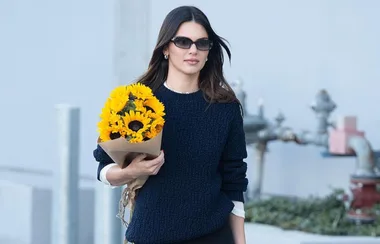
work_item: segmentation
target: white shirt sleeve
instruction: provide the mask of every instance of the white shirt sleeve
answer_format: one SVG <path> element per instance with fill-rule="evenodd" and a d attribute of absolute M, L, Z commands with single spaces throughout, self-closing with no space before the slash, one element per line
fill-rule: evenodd
<path fill-rule="evenodd" d="M 233 202 L 235 206 L 232 211 L 231 213 L 235 215 L 240 217 L 245 218 L 245 213 L 244 206 L 243 202 L 237 201 L 231 201 Z"/>
<path fill-rule="evenodd" d="M 112 187 L 110 188 L 115 188 L 118 186 L 112 186 L 109 181 L 108 181 L 106 177 L 107 173 L 107 172 L 112 166 L 117 165 L 116 163 L 112 163 L 107 165 L 100 171 L 99 177 L 100 181 L 104 183 L 106 185 Z"/>

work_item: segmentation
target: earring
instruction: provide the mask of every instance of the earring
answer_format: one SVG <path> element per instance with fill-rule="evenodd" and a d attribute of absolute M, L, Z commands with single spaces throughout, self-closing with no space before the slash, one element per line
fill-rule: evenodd
<path fill-rule="evenodd" d="M 166 53 L 164 56 L 165 59 L 168 59 L 168 55 Z"/>
<path fill-rule="evenodd" d="M 206 61 L 208 61 L 208 58 L 206 56 Z"/>

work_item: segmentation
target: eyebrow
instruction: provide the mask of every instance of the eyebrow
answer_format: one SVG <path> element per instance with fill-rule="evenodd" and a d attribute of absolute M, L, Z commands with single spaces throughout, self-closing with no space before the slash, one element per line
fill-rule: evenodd
<path fill-rule="evenodd" d="M 189 39 L 193 40 L 193 39 L 187 36 L 177 35 L 172 38 L 173 39 L 177 37 L 189 38 Z M 207 37 L 201 37 L 196 39 L 195 38 L 195 42 L 197 40 L 206 39 L 210 39 Z"/>

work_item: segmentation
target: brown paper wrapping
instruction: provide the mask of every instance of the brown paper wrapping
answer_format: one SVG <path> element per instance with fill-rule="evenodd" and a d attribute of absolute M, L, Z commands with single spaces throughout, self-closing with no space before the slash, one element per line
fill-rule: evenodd
<path fill-rule="evenodd" d="M 98 143 L 103 149 L 111 158 L 114 162 L 118 164 L 121 168 L 125 168 L 138 154 L 143 153 L 147 154 L 146 159 L 151 159 L 156 158 L 160 153 L 161 149 L 162 133 L 162 129 L 161 132 L 157 134 L 154 138 L 138 143 L 132 143 L 128 142 L 125 138 L 120 138 L 111 140 L 104 142 L 99 142 L 98 138 Z"/>
<path fill-rule="evenodd" d="M 148 156 L 144 159 L 151 159 L 155 158 L 160 155 L 161 150 L 162 134 L 162 129 L 155 137 L 146 141 L 141 142 L 137 143 L 132 143 L 128 142 L 125 138 L 119 138 L 111 140 L 104 142 L 100 142 L 98 138 L 98 143 L 114 162 L 118 164 L 122 168 L 128 167 L 129 163 L 139 154 L 144 153 Z M 135 199 L 138 191 L 145 183 L 149 176 L 141 176 L 131 181 L 127 182 L 127 186 L 124 190 L 121 197 L 119 204 L 119 212 L 118 216 L 121 220 L 126 227 L 128 224 L 124 219 L 124 212 L 126 207 L 131 208 L 131 216 L 134 208 Z"/>

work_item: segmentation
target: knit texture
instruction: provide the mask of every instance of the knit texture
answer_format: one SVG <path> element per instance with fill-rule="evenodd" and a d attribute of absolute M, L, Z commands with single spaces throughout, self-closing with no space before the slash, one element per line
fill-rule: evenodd
<path fill-rule="evenodd" d="M 247 187 L 248 181 L 246 177 L 247 165 L 244 160 L 247 156 L 243 123 L 240 107 L 238 103 L 217 103 L 209 104 L 203 97 L 202 91 L 189 94 L 180 94 L 161 86 L 155 93 L 158 99 L 164 103 L 166 112 L 162 143 L 162 148 L 165 154 L 165 162 L 158 174 L 149 178 L 143 187 L 139 190 L 133 215 L 131 222 L 126 231 L 126 239 L 137 244 L 150 244 L 173 243 L 193 239 L 215 231 L 223 226 L 227 220 L 234 206 L 231 200 L 244 201 L 243 194 Z M 106 165 L 114 161 L 98 146 L 94 151 L 94 157 L 99 162 L 98 173 L 98 180 L 100 170 Z"/>

